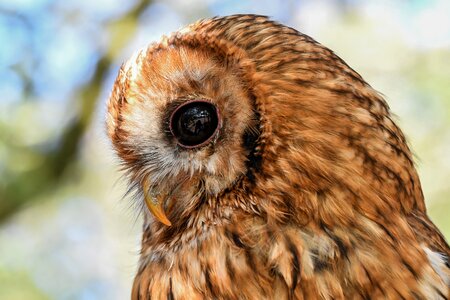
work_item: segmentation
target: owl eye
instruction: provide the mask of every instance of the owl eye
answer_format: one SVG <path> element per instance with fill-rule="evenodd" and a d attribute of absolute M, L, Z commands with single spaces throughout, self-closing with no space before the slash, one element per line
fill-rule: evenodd
<path fill-rule="evenodd" d="M 178 144 L 186 148 L 196 148 L 204 145 L 212 139 L 217 131 L 219 126 L 219 115 L 215 106 L 209 102 L 203 101 L 192 101 L 183 104 L 176 108 L 172 114 L 170 120 L 170 128 L 171 132 L 178 142 Z"/>

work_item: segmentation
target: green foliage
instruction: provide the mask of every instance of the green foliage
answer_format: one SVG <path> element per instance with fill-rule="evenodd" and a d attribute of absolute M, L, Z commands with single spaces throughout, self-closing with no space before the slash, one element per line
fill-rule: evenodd
<path fill-rule="evenodd" d="M 40 289 L 36 287 L 34 281 L 30 278 L 29 274 L 26 270 L 18 271 L 2 269 L 0 265 L 0 299 L 17 300 L 46 300 L 51 298 L 43 293 Z"/>

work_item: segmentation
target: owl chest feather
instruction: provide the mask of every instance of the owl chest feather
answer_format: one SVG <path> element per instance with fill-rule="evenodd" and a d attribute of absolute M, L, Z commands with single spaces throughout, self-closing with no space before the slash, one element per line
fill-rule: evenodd
<path fill-rule="evenodd" d="M 149 296 L 153 299 L 398 299 L 444 299 L 448 292 L 445 282 L 438 276 L 421 248 L 412 247 L 407 254 L 420 263 L 411 266 L 411 261 L 402 257 L 403 245 L 397 245 L 377 236 L 382 236 L 382 229 L 365 219 L 369 232 L 349 231 L 342 228 L 331 229 L 308 227 L 300 228 L 293 226 L 276 227 L 262 224 L 262 221 L 252 218 L 252 222 L 261 223 L 253 232 L 244 231 L 245 223 L 212 227 L 181 247 L 166 249 L 156 247 L 144 249 L 140 269 L 135 279 L 133 290 L 133 299 L 145 299 Z"/>

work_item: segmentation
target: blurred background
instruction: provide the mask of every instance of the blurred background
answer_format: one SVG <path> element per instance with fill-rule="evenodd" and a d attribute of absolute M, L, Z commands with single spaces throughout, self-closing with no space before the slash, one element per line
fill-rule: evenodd
<path fill-rule="evenodd" d="M 120 65 L 134 50 L 199 18 L 236 13 L 254 13 L 268 15 L 307 34 L 332 49 L 357 71 L 376 89 L 384 94 L 416 155 L 417 164 L 431 217 L 449 240 L 450 231 L 450 0 L 385 0 L 377 1 L 337 0 L 280 1 L 258 0 L 251 1 L 179 0 L 158 1 L 146 0 L 121 1 L 117 0 L 0 0 L 0 299 L 128 299 L 138 257 L 141 222 L 124 195 L 126 185 L 120 179 L 117 160 L 113 154 L 104 129 L 105 102 Z"/>

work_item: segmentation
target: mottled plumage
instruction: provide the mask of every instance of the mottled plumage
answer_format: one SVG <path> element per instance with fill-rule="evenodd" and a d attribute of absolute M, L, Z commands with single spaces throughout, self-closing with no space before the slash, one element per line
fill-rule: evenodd
<path fill-rule="evenodd" d="M 409 148 L 402 133 L 393 121 L 387 103 L 360 76 L 330 50 L 306 35 L 261 16 L 236 15 L 199 21 L 137 52 L 120 70 L 109 102 L 107 122 L 108 133 L 143 207 L 144 197 L 155 218 L 145 209 L 141 258 L 132 293 L 133 299 L 448 299 L 450 282 L 449 247 L 439 231 L 427 216 L 420 183 Z M 181 105 L 199 100 L 212 104 L 220 118 L 216 132 L 202 147 L 187 148 L 174 137 L 173 114 Z"/>

